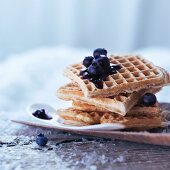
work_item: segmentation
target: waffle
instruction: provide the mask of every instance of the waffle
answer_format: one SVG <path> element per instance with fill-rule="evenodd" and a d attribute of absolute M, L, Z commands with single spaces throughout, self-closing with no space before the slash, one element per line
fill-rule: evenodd
<path fill-rule="evenodd" d="M 100 113 L 106 112 L 110 112 L 105 109 L 100 107 L 98 107 L 94 106 L 96 105 L 91 105 L 84 102 L 78 100 L 74 100 L 72 103 L 72 107 L 76 109 L 77 110 L 79 110 L 89 112 L 102 112 Z"/>
<path fill-rule="evenodd" d="M 149 129 L 149 128 L 160 127 L 162 126 L 162 122 L 163 122 L 161 115 L 156 115 L 158 116 L 153 115 L 153 116 L 150 115 L 149 117 L 145 115 L 144 117 L 143 115 L 129 116 L 131 115 L 123 117 L 119 115 L 116 114 L 106 113 L 101 117 L 100 122 L 101 124 L 110 123 L 119 123 L 124 125 L 125 127 L 126 128 Z"/>
<path fill-rule="evenodd" d="M 99 124 L 100 122 L 101 114 L 97 112 L 85 112 L 71 108 L 67 108 L 69 109 L 60 109 L 57 111 L 60 117 L 67 121 L 67 122 L 70 121 L 78 122 L 82 125 L 88 125 Z"/>
<path fill-rule="evenodd" d="M 143 89 L 137 92 L 135 92 L 131 94 L 122 94 L 118 96 L 106 98 L 86 98 L 83 93 L 77 85 L 73 83 L 70 83 L 58 89 L 57 94 L 57 95 L 60 99 L 67 100 L 76 100 L 92 105 L 97 106 L 95 107 L 103 109 L 106 111 L 117 113 L 124 116 L 138 101 L 141 96 L 142 96 L 147 92 L 155 93 L 159 91 L 161 89 L 154 88 L 156 89 L 149 89 L 147 90 Z"/>
<path fill-rule="evenodd" d="M 150 107 L 140 106 L 137 105 L 132 108 L 128 113 L 127 111 L 127 115 L 143 115 L 143 116 L 147 115 L 149 118 L 150 114 L 151 116 L 154 115 L 156 116 L 160 114 L 161 110 L 161 109 L 158 103 L 156 104 L 155 105 L 151 107 L 150 105 Z M 86 103 L 79 101 L 73 101 L 72 103 L 72 107 L 76 109 L 77 110 L 79 110 L 89 112 L 100 112 L 104 113 L 108 112 L 107 110 L 99 107 L 93 106 L 95 105 L 90 105 Z M 112 113 L 111 111 L 110 113 Z"/>
<path fill-rule="evenodd" d="M 126 116 L 125 117 L 117 114 L 108 113 L 108 112 L 103 113 L 95 112 L 90 112 L 80 111 L 73 108 L 70 108 L 66 109 L 62 109 L 58 110 L 58 115 L 68 123 L 69 121 L 71 122 L 73 121 L 80 125 L 88 125 L 99 124 L 110 123 L 114 124 L 114 123 L 122 125 L 124 125 L 124 128 L 143 128 L 147 129 L 148 128 L 159 127 L 161 126 L 163 121 L 161 115 L 159 115 L 155 116 L 154 114 L 149 116 L 149 117 L 141 115 L 135 115 L 137 116 L 132 115 Z"/>
<path fill-rule="evenodd" d="M 91 82 L 87 79 L 83 79 L 81 75 L 79 74 L 81 69 L 85 67 L 81 64 L 83 63 L 74 64 L 69 66 L 65 69 L 64 74 L 69 78 L 78 84 L 86 97 L 106 97 L 120 94 L 121 93 L 131 93 L 135 91 L 138 91 L 142 89 L 149 88 L 157 86 L 161 87 L 170 82 L 169 74 L 163 69 L 159 67 L 157 67 L 150 62 L 143 58 L 138 56 L 129 55 L 125 56 L 117 56 L 111 55 L 109 59 L 111 64 L 118 64 L 122 66 L 122 68 L 115 74 L 108 76 L 104 82 L 103 83 L 103 89 L 99 89 Z"/>

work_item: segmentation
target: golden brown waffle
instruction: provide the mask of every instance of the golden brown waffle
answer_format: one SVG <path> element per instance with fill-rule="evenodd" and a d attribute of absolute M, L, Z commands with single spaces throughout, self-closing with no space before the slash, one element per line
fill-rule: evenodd
<path fill-rule="evenodd" d="M 101 117 L 100 122 L 101 124 L 108 123 L 120 123 L 124 125 L 125 125 L 126 128 L 139 128 L 144 129 L 157 127 L 161 127 L 162 125 L 163 120 L 162 119 L 161 115 L 156 115 L 158 116 L 153 115 L 152 117 L 150 114 L 147 114 L 151 116 L 147 116 L 145 115 L 146 116 L 141 115 L 131 116 L 131 115 L 123 117 L 117 114 L 107 113 L 106 113 Z"/>
<path fill-rule="evenodd" d="M 60 109 L 57 111 L 60 117 L 64 119 L 64 120 L 78 122 L 82 124 L 83 125 L 87 125 L 98 124 L 100 123 L 100 119 L 101 117 L 100 113 L 94 112 L 83 112 L 79 110 L 76 110 L 72 108 L 67 108 L 69 109 Z"/>
<path fill-rule="evenodd" d="M 143 115 L 143 116 L 147 115 L 148 117 L 151 116 L 155 115 L 156 116 L 160 114 L 161 110 L 161 109 L 158 103 L 156 104 L 155 105 L 151 107 L 139 106 L 134 106 L 129 112 L 128 111 L 126 115 Z M 77 110 L 79 110 L 89 112 L 100 112 L 104 113 L 109 112 L 106 109 L 102 109 L 102 108 L 94 106 L 95 105 L 90 105 L 86 103 L 79 101 L 73 101 L 72 103 L 72 107 L 76 109 Z M 110 113 L 112 113 L 111 111 Z"/>
<path fill-rule="evenodd" d="M 83 79 L 80 75 L 80 70 L 85 67 L 81 64 L 83 63 L 74 64 L 69 66 L 65 69 L 64 74 L 69 78 L 78 84 L 86 97 L 106 97 L 120 94 L 121 93 L 132 93 L 132 92 L 141 90 L 141 89 L 159 86 L 161 87 L 170 82 L 169 79 L 169 74 L 163 69 L 154 65 L 149 61 L 141 57 L 137 56 L 130 55 L 124 56 L 116 56 L 112 55 L 109 59 L 111 64 L 120 64 L 122 67 L 122 69 L 118 70 L 116 74 L 111 75 L 107 77 L 103 84 L 103 89 L 99 89 L 91 82 L 87 79 Z"/>
<path fill-rule="evenodd" d="M 72 122 L 77 122 L 80 126 L 98 124 L 110 123 L 114 124 L 114 123 L 122 125 L 124 125 L 124 128 L 142 128 L 144 129 L 156 127 L 160 127 L 163 121 L 161 115 L 156 115 L 158 116 L 153 115 L 147 116 L 139 115 L 133 116 L 135 115 L 124 116 L 126 117 L 116 114 L 108 113 L 90 112 L 80 111 L 73 108 L 70 108 L 66 109 L 58 110 L 58 113 L 60 117 L 64 119 L 67 123 L 67 125 L 69 121 Z"/>
<path fill-rule="evenodd" d="M 84 102 L 78 100 L 74 100 L 72 103 L 72 107 L 76 109 L 77 110 L 79 110 L 89 112 L 103 112 L 101 113 L 106 112 L 110 112 L 108 111 L 107 110 L 100 107 L 97 107 L 93 105 L 88 104 Z"/>
<path fill-rule="evenodd" d="M 147 92 L 155 93 L 159 91 L 161 89 L 146 89 L 148 90 L 143 89 L 137 92 L 135 92 L 131 94 L 122 94 L 118 96 L 105 98 L 98 97 L 94 98 L 86 98 L 83 93 L 80 89 L 77 84 L 71 83 L 59 88 L 57 92 L 57 96 L 61 99 L 66 100 L 78 100 L 87 104 L 97 106 L 95 107 L 103 109 L 106 111 L 114 112 L 124 116 L 134 105 L 138 102 L 139 98 Z"/>

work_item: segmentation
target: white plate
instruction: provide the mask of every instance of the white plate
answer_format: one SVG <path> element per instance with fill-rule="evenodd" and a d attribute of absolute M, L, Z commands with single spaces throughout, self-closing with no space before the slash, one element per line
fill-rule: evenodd
<path fill-rule="evenodd" d="M 118 130 L 123 129 L 126 127 L 123 125 L 118 123 L 110 124 L 109 123 L 107 124 L 88 125 L 86 126 L 75 126 L 62 123 L 65 121 L 63 119 L 59 117 L 55 109 L 49 105 L 45 104 L 32 104 L 28 106 L 26 110 L 29 116 L 30 116 L 36 120 L 37 121 L 44 122 L 45 124 L 49 124 L 59 128 L 62 128 L 74 130 L 106 130 Z M 41 119 L 34 116 L 33 113 L 37 110 L 42 110 L 40 109 L 45 109 L 45 111 L 53 118 L 49 120 L 47 120 Z"/>

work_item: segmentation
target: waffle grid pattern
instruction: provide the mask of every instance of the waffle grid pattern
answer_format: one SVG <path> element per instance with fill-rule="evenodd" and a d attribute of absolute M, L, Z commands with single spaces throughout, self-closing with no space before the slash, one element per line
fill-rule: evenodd
<path fill-rule="evenodd" d="M 137 56 L 130 56 L 132 57 L 126 56 L 128 57 L 115 57 L 110 59 L 110 62 L 113 64 L 120 64 L 122 67 L 122 69 L 118 70 L 118 73 L 108 77 L 108 81 L 111 82 L 113 82 L 109 85 L 112 86 L 115 84 L 118 84 L 132 82 L 137 82 L 148 79 L 154 78 L 158 75 L 160 74 L 160 70 L 157 68 L 151 63 Z"/>
<path fill-rule="evenodd" d="M 116 114 L 105 113 L 101 118 L 100 121 L 100 123 L 119 123 L 117 122 L 122 123 L 128 122 L 127 121 L 126 117 L 123 117 Z"/>
<path fill-rule="evenodd" d="M 161 126 L 162 120 L 161 115 L 157 116 L 150 117 L 144 116 L 141 115 L 136 117 L 137 116 L 132 116 L 122 117 L 119 115 L 114 115 L 110 113 L 106 113 L 102 116 L 101 117 L 100 122 L 101 124 L 106 123 L 119 123 L 123 124 L 128 128 L 137 127 L 135 128 L 140 127 L 146 128 L 147 126 L 154 127 L 154 126 L 157 127 Z"/>
<path fill-rule="evenodd" d="M 146 115 L 152 117 L 154 114 L 155 116 L 160 114 L 161 110 L 158 104 L 158 102 L 156 105 L 148 107 L 141 106 L 137 105 L 132 108 L 127 114 L 128 115 Z M 77 110 L 85 111 L 90 112 L 107 112 L 109 111 L 100 107 L 97 107 L 93 105 L 90 105 L 86 103 L 79 101 L 73 101 L 72 103 L 72 107 L 76 109 Z"/>
<path fill-rule="evenodd" d="M 126 126 L 126 128 L 133 127 L 142 127 L 153 126 L 153 125 L 157 127 L 161 125 L 162 119 L 161 115 L 157 115 L 157 116 L 154 115 L 151 117 L 141 115 L 135 116 L 130 116 L 130 115 L 125 117 L 115 114 L 109 113 L 89 112 L 83 111 L 79 111 L 72 108 L 67 108 L 69 109 L 63 109 L 62 111 L 58 111 L 60 117 L 64 119 L 64 120 L 73 121 L 74 121 L 88 125 L 98 124 L 111 123 L 118 123 Z"/>
<path fill-rule="evenodd" d="M 71 83 L 69 83 L 59 89 L 58 92 L 59 93 L 62 93 L 64 90 L 68 95 L 71 94 L 75 94 L 73 93 L 78 91 L 81 92 L 81 90 L 78 86 L 78 85 Z M 114 101 L 118 102 L 118 101 L 122 103 L 123 103 L 127 104 L 125 103 L 133 98 L 131 97 L 135 94 L 125 93 L 123 93 L 117 96 L 115 96 L 105 97 L 109 99 L 114 99 Z M 61 92 L 60 91 L 61 88 Z"/>
<path fill-rule="evenodd" d="M 100 119 L 101 117 L 100 113 L 96 112 L 85 112 L 73 109 L 74 108 L 67 108 L 69 109 L 58 110 L 59 116 L 64 119 L 67 120 L 75 121 L 80 122 L 82 122 L 90 125 L 91 124 L 98 124 L 100 123 Z"/>

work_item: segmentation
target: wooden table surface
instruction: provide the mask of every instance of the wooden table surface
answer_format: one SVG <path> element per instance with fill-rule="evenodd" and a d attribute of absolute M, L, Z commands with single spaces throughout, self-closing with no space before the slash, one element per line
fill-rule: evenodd
<path fill-rule="evenodd" d="M 0 133 L 0 170 L 18 170 L 22 169 L 27 170 L 37 170 L 47 168 L 51 170 L 55 169 L 59 169 L 63 170 L 68 169 L 88 169 L 92 170 L 101 169 L 115 169 L 119 170 L 132 169 L 144 170 L 149 169 L 157 170 L 164 169 L 170 169 L 170 146 L 162 146 L 145 144 L 141 144 L 132 142 L 128 142 L 117 140 L 113 140 L 93 137 L 87 136 L 77 135 L 64 132 L 44 129 L 26 126 L 13 123 L 4 119 L 0 119 L 0 129 L 2 129 Z M 38 133 L 42 133 L 46 135 L 49 139 L 47 146 L 43 147 L 39 147 L 35 142 L 35 137 Z M 17 130 L 13 131 L 14 127 Z"/>

